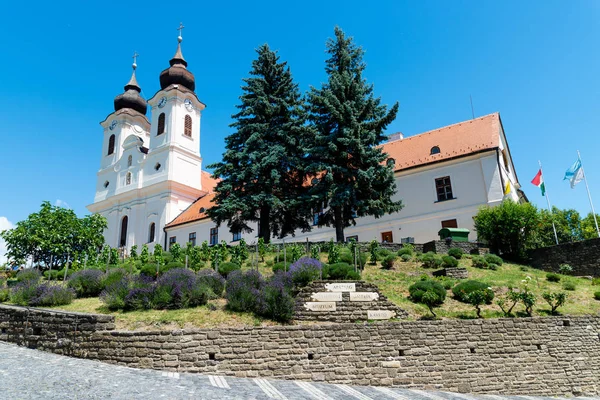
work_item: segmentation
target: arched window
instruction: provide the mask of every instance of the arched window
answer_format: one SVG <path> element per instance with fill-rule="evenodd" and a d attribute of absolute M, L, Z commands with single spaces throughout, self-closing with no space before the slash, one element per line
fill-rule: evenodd
<path fill-rule="evenodd" d="M 435 146 L 431 148 L 430 155 L 432 155 L 439 154 L 440 152 L 440 148 L 437 146 Z"/>
<path fill-rule="evenodd" d="M 184 125 L 184 135 L 188 137 L 191 137 L 192 135 L 192 118 L 188 115 L 185 116 Z"/>
<path fill-rule="evenodd" d="M 165 129 L 165 114 L 163 113 L 161 113 L 158 118 L 157 132 L 157 136 L 164 133 Z"/>
<path fill-rule="evenodd" d="M 110 155 L 114 153 L 115 149 L 115 134 L 111 135 L 109 139 L 107 155 Z"/>
<path fill-rule="evenodd" d="M 131 179 L 132 175 L 131 172 L 127 172 L 126 177 L 126 185 L 130 185 L 131 183 Z"/>
<path fill-rule="evenodd" d="M 127 162 L 127 166 L 130 167 L 132 166 L 132 155 L 129 155 L 128 158 Z"/>
<path fill-rule="evenodd" d="M 122 219 L 121 226 L 120 239 L 119 246 L 121 247 L 125 247 L 127 242 L 127 234 L 128 218 L 129 217 L 125 216 Z"/>
<path fill-rule="evenodd" d="M 150 243 L 154 242 L 155 238 L 155 223 L 151 223 L 149 227 L 148 243 Z"/>

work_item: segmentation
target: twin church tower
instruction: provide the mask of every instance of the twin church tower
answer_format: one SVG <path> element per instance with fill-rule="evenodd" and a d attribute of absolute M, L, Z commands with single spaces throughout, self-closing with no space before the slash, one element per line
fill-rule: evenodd
<path fill-rule="evenodd" d="M 94 203 L 88 206 L 89 211 L 103 215 L 108 220 L 108 228 L 104 234 L 106 243 L 112 247 L 126 247 L 144 243 L 165 245 L 163 227 L 196 200 L 212 188 L 203 188 L 202 158 L 200 152 L 200 130 L 201 114 L 205 106 L 196 96 L 194 75 L 189 71 L 181 49 L 182 36 L 180 24 L 177 49 L 170 63 L 170 67 L 160 72 L 160 90 L 147 101 L 141 97 L 141 89 L 136 79 L 136 66 L 134 54 L 133 73 L 122 94 L 114 98 L 114 112 L 100 123 L 103 129 L 103 141 L 100 168 L 98 172 Z M 150 121 L 146 115 L 150 107 Z"/>

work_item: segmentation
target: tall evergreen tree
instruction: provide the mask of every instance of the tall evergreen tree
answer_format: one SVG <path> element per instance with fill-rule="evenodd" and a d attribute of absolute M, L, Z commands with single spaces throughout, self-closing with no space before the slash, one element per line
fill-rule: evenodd
<path fill-rule="evenodd" d="M 319 89 L 311 88 L 308 97 L 309 118 L 316 132 L 309 150 L 310 163 L 308 169 L 315 177 L 311 190 L 312 204 L 321 204 L 328 209 L 319 217 L 318 225 L 335 226 L 337 242 L 344 241 L 344 228 L 355 224 L 355 218 L 370 215 L 378 218 L 387 213 L 399 211 L 403 202 L 391 200 L 396 191 L 392 165 L 386 162 L 387 156 L 379 145 L 386 139 L 383 133 L 386 127 L 396 118 L 398 103 L 389 109 L 373 93 L 373 85 L 367 83 L 363 76 L 365 68 L 362 48 L 357 46 L 340 28 L 335 27 L 335 39 L 329 39 L 327 43 L 329 58 L 326 62 L 327 82 Z"/>
<path fill-rule="evenodd" d="M 272 235 L 283 237 L 299 229 L 309 229 L 308 219 L 299 206 L 302 198 L 304 177 L 301 166 L 305 154 L 304 139 L 308 131 L 303 106 L 303 100 L 286 62 L 280 62 L 278 55 L 265 44 L 257 49 L 258 57 L 252 64 L 251 77 L 245 79 L 238 113 L 231 117 L 236 121 L 230 125 L 237 130 L 226 138 L 226 151 L 223 156 L 223 161 L 209 166 L 214 169 L 214 177 L 223 179 L 216 186 L 215 206 L 208 210 L 208 215 L 219 225 L 225 221 L 231 231 L 252 231 L 248 222 L 259 222 L 258 236 L 268 243 Z"/>

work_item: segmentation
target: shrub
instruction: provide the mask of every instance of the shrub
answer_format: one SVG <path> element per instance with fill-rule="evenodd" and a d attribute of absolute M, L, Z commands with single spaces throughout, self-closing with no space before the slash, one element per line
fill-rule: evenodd
<path fill-rule="evenodd" d="M 491 293 L 491 298 L 493 298 L 493 292 L 488 288 L 476 290 L 472 292 L 467 295 L 467 302 L 475 307 L 477 316 L 479 318 L 481 318 L 481 306 L 484 304 L 488 304 L 491 302 L 490 297 L 490 291 Z"/>
<path fill-rule="evenodd" d="M 489 288 L 487 284 L 478 281 L 472 280 L 467 281 L 463 282 L 454 287 L 452 291 L 455 298 L 460 301 L 465 303 L 469 303 L 469 296 L 472 292 L 479 291 L 483 291 L 485 295 L 485 303 L 490 304 L 494 297 L 494 292 Z"/>
<path fill-rule="evenodd" d="M 126 276 L 128 275 L 127 271 L 124 269 L 120 268 L 117 268 L 109 270 L 108 274 L 105 274 L 102 279 L 102 286 L 105 288 L 112 284 L 121 280 Z"/>
<path fill-rule="evenodd" d="M 389 250 L 385 248 L 379 248 L 377 251 L 377 260 L 383 260 L 387 257 L 393 253 Z"/>
<path fill-rule="evenodd" d="M 8 301 L 10 298 L 10 289 L 6 288 L 0 288 L 0 303 L 2 303 Z"/>
<path fill-rule="evenodd" d="M 600 291 L 598 291 L 594 293 L 594 296 L 595 300 L 599 300 L 600 302 Z"/>
<path fill-rule="evenodd" d="M 499 298 L 496 303 L 500 308 L 505 316 L 507 317 L 511 316 L 511 312 L 516 305 L 521 299 L 519 292 L 515 292 L 511 287 L 508 291 L 504 296 Z"/>
<path fill-rule="evenodd" d="M 346 263 L 350 265 L 354 265 L 354 253 L 349 249 L 342 249 L 340 256 L 340 262 Z M 366 265 L 367 259 L 367 254 L 360 252 L 357 248 L 357 265 L 359 265 L 361 269 Z M 316 257 L 311 257 L 314 258 Z"/>
<path fill-rule="evenodd" d="M 425 280 L 423 281 L 419 281 L 409 287 L 409 291 L 412 301 L 421 303 L 427 306 L 434 318 L 436 315 L 432 308 L 439 306 L 444 302 L 446 295 L 446 291 L 438 282 L 431 280 Z"/>
<path fill-rule="evenodd" d="M 442 267 L 447 268 L 454 268 L 458 267 L 458 260 L 455 258 L 451 256 L 447 255 L 442 257 Z"/>
<path fill-rule="evenodd" d="M 400 257 L 404 256 L 402 255 L 407 255 L 411 256 L 414 254 L 414 250 L 413 247 L 409 247 L 405 246 L 398 250 L 397 255 Z"/>
<path fill-rule="evenodd" d="M 566 281 L 568 282 L 564 282 L 563 287 L 564 290 L 572 291 L 576 290 L 576 285 L 575 283 L 571 281 Z"/>
<path fill-rule="evenodd" d="M 295 262 L 290 266 L 289 271 L 291 274 L 293 283 L 298 287 L 302 287 L 307 286 L 311 281 L 321 278 L 322 268 L 323 266 L 321 262 L 313 258 L 303 257 Z"/>
<path fill-rule="evenodd" d="M 199 282 L 208 285 L 214 294 L 218 297 L 222 297 L 225 286 L 225 279 L 218 273 L 211 269 L 204 269 L 197 273 Z"/>
<path fill-rule="evenodd" d="M 360 279 L 360 273 L 356 272 L 353 266 L 345 263 L 335 263 L 337 264 L 325 265 L 323 268 L 323 279 L 338 280 L 356 280 Z"/>
<path fill-rule="evenodd" d="M 387 269 L 392 269 L 394 265 L 397 260 L 397 256 L 393 254 L 390 254 L 385 257 L 382 262 L 382 268 Z"/>
<path fill-rule="evenodd" d="M 328 254 L 328 263 L 332 264 L 341 262 L 340 261 L 340 248 L 338 244 L 334 243 L 332 238 L 330 244 Z"/>
<path fill-rule="evenodd" d="M 156 278 L 162 273 L 160 268 L 159 267 L 157 271 L 157 265 L 155 264 L 143 264 L 140 269 L 140 274 L 145 276 L 148 277 Z M 163 272 L 164 270 L 164 265 L 163 267 Z"/>
<path fill-rule="evenodd" d="M 16 278 L 18 282 L 22 282 L 29 281 L 38 282 L 42 279 L 42 275 L 41 274 L 38 270 L 34 269 L 26 269 L 19 271 L 16 276 Z"/>
<path fill-rule="evenodd" d="M 520 290 L 518 295 L 520 300 L 525 307 L 526 314 L 530 317 L 532 316 L 534 306 L 537 301 L 535 294 L 530 290 L 529 286 L 531 282 L 531 277 L 527 276 L 522 282 L 522 286 Z"/>
<path fill-rule="evenodd" d="M 245 272 L 237 270 L 228 275 L 226 286 L 226 296 L 228 303 L 228 308 L 234 311 L 254 311 L 256 308 L 257 300 L 259 299 L 261 290 L 264 285 L 264 280 L 259 272 L 253 270 Z"/>
<path fill-rule="evenodd" d="M 559 282 L 561 278 L 562 277 L 558 274 L 550 272 L 546 274 L 546 279 L 550 282 Z"/>
<path fill-rule="evenodd" d="M 563 306 L 567 298 L 567 294 L 564 292 L 558 292 L 554 293 L 550 292 L 544 292 L 542 297 L 551 307 L 551 313 L 555 315 L 557 308 Z"/>
<path fill-rule="evenodd" d="M 126 309 L 126 304 L 125 299 L 133 289 L 146 289 L 152 287 L 152 278 L 142 275 L 138 276 L 122 275 L 121 279 L 113 281 L 108 285 L 105 288 L 100 295 L 100 300 L 107 305 L 110 310 Z M 131 307 L 137 306 L 135 294 L 128 299 L 128 306 Z"/>
<path fill-rule="evenodd" d="M 489 267 L 489 265 L 485 258 L 481 256 L 473 256 L 472 259 L 472 266 L 476 268 L 484 269 L 488 269 Z"/>
<path fill-rule="evenodd" d="M 403 262 L 408 262 L 412 260 L 412 255 L 408 254 L 404 254 L 399 257 L 401 258 Z"/>
<path fill-rule="evenodd" d="M 291 294 L 289 285 L 291 281 L 292 274 L 279 272 L 263 287 L 260 293 L 260 297 L 255 311 L 260 315 L 281 322 L 287 322 L 293 319 L 295 302 Z"/>
<path fill-rule="evenodd" d="M 419 261 L 422 262 L 422 266 L 425 268 L 439 268 L 442 264 L 442 259 L 436 254 L 432 252 L 428 252 L 420 256 Z"/>
<path fill-rule="evenodd" d="M 494 264 L 498 266 L 499 266 L 503 265 L 503 261 L 502 258 L 494 254 L 489 253 L 484 256 L 485 261 L 489 264 Z"/>
<path fill-rule="evenodd" d="M 54 285 L 46 283 L 40 285 L 37 287 L 36 296 L 32 300 L 29 305 L 36 306 L 54 306 L 71 304 L 76 295 L 75 291 L 62 285 Z"/>
<path fill-rule="evenodd" d="M 274 264 L 273 263 L 272 269 L 274 273 L 276 273 L 280 271 L 283 272 L 289 271 L 291 264 L 290 262 L 285 263 L 282 261 Z"/>
<path fill-rule="evenodd" d="M 41 283 L 31 280 L 26 280 L 13 287 L 10 293 L 10 301 L 18 305 L 27 306 L 53 306 L 70 304 L 75 297 L 75 291 L 60 285 L 55 285 L 48 283 Z"/>
<path fill-rule="evenodd" d="M 572 273 L 573 271 L 573 267 L 568 264 L 563 264 L 559 266 L 559 273 L 564 275 L 568 275 Z"/>
<path fill-rule="evenodd" d="M 418 281 L 414 284 L 409 287 L 409 292 L 411 300 L 415 302 L 422 302 L 422 297 L 427 291 L 432 291 L 438 296 L 439 300 L 438 304 L 442 304 L 446 297 L 446 289 L 439 283 L 433 280 L 428 279 Z"/>
<path fill-rule="evenodd" d="M 165 266 L 160 268 L 162 274 L 170 270 L 174 269 L 185 268 L 185 263 L 178 261 L 169 261 Z"/>
<path fill-rule="evenodd" d="M 378 244 L 377 240 L 373 240 L 369 243 L 370 263 L 373 265 L 375 265 L 377 261 L 377 251 L 379 247 L 379 242 Z"/>
<path fill-rule="evenodd" d="M 152 303 L 153 308 L 164 309 L 178 309 L 199 306 L 207 303 L 211 290 L 209 286 L 203 282 L 200 282 L 197 276 L 193 271 L 183 268 L 169 270 L 157 280 L 155 287 L 152 293 Z M 141 291 L 145 296 L 148 291 Z"/>
<path fill-rule="evenodd" d="M 203 261 L 198 261 L 195 263 L 191 263 L 190 266 L 191 269 L 197 272 L 207 267 L 206 263 Z"/>
<path fill-rule="evenodd" d="M 448 251 L 448 256 L 454 257 L 455 259 L 459 260 L 463 257 L 464 253 L 464 252 L 462 249 L 458 248 L 450 248 Z"/>
<path fill-rule="evenodd" d="M 227 278 L 230 273 L 234 271 L 242 269 L 240 265 L 232 262 L 224 262 L 218 265 L 218 271 L 223 277 Z"/>
<path fill-rule="evenodd" d="M 456 282 L 454 279 L 445 276 L 441 276 L 436 278 L 436 279 L 444 288 L 444 289 L 448 290 L 452 288 Z"/>
<path fill-rule="evenodd" d="M 75 290 L 77 297 L 94 297 L 99 295 L 103 289 L 103 273 L 99 270 L 89 269 L 76 272 L 68 279 L 67 286 Z"/>

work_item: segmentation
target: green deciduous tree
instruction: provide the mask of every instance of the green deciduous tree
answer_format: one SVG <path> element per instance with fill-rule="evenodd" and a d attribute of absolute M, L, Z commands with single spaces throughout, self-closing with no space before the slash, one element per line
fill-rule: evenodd
<path fill-rule="evenodd" d="M 494 207 L 483 206 L 474 218 L 475 226 L 479 240 L 485 241 L 494 253 L 521 258 L 526 256 L 526 251 L 535 245 L 536 235 L 536 231 L 539 225 L 540 215 L 536 207 L 529 203 L 516 203 L 507 199 L 499 205 Z"/>
<path fill-rule="evenodd" d="M 0 235 L 7 243 L 7 257 L 21 263 L 31 256 L 36 263 L 42 263 L 49 267 L 52 259 L 52 268 L 63 265 L 69 256 L 73 259 L 74 254 L 94 256 L 104 243 L 103 232 L 107 225 L 106 219 L 98 214 L 93 214 L 79 219 L 73 210 L 55 206 L 46 201 L 42 203 L 40 211 L 29 215 L 27 219 L 19 222 L 13 229 L 3 231 Z"/>
<path fill-rule="evenodd" d="M 226 151 L 223 156 L 223 161 L 209 166 L 214 169 L 214 176 L 222 179 L 216 186 L 215 206 L 208 210 L 208 215 L 219 225 L 226 222 L 231 231 L 252 232 L 248 222 L 259 222 L 258 236 L 268 244 L 272 235 L 283 237 L 294 232 L 298 228 L 309 229 L 307 210 L 301 207 L 304 177 L 302 170 L 304 152 L 304 139 L 308 132 L 302 107 L 302 98 L 286 62 L 280 62 L 278 55 L 265 44 L 257 49 L 258 57 L 252 64 L 251 77 L 245 79 L 238 113 L 233 116 L 235 122 L 231 125 L 236 131 L 226 138 Z"/>
<path fill-rule="evenodd" d="M 386 140 L 384 130 L 396 117 L 398 106 L 397 102 L 389 109 L 381 103 L 381 99 L 374 97 L 372 85 L 367 83 L 363 76 L 366 65 L 363 60 L 363 50 L 354 43 L 352 38 L 346 37 L 342 30 L 336 26 L 335 37 L 327 42 L 328 58 L 325 69 L 329 79 L 319 89 L 311 88 L 308 98 L 309 119 L 315 131 L 315 136 L 308 147 L 309 160 L 308 169 L 316 178 L 311 188 L 311 202 L 320 210 L 322 204 L 326 209 L 318 220 L 318 225 L 335 226 L 337 242 L 344 242 L 344 228 L 355 224 L 355 218 L 370 215 L 377 218 L 402 208 L 401 201 L 395 201 L 391 198 L 396 192 L 392 163 L 385 163 L 388 157 L 379 145 Z"/>

